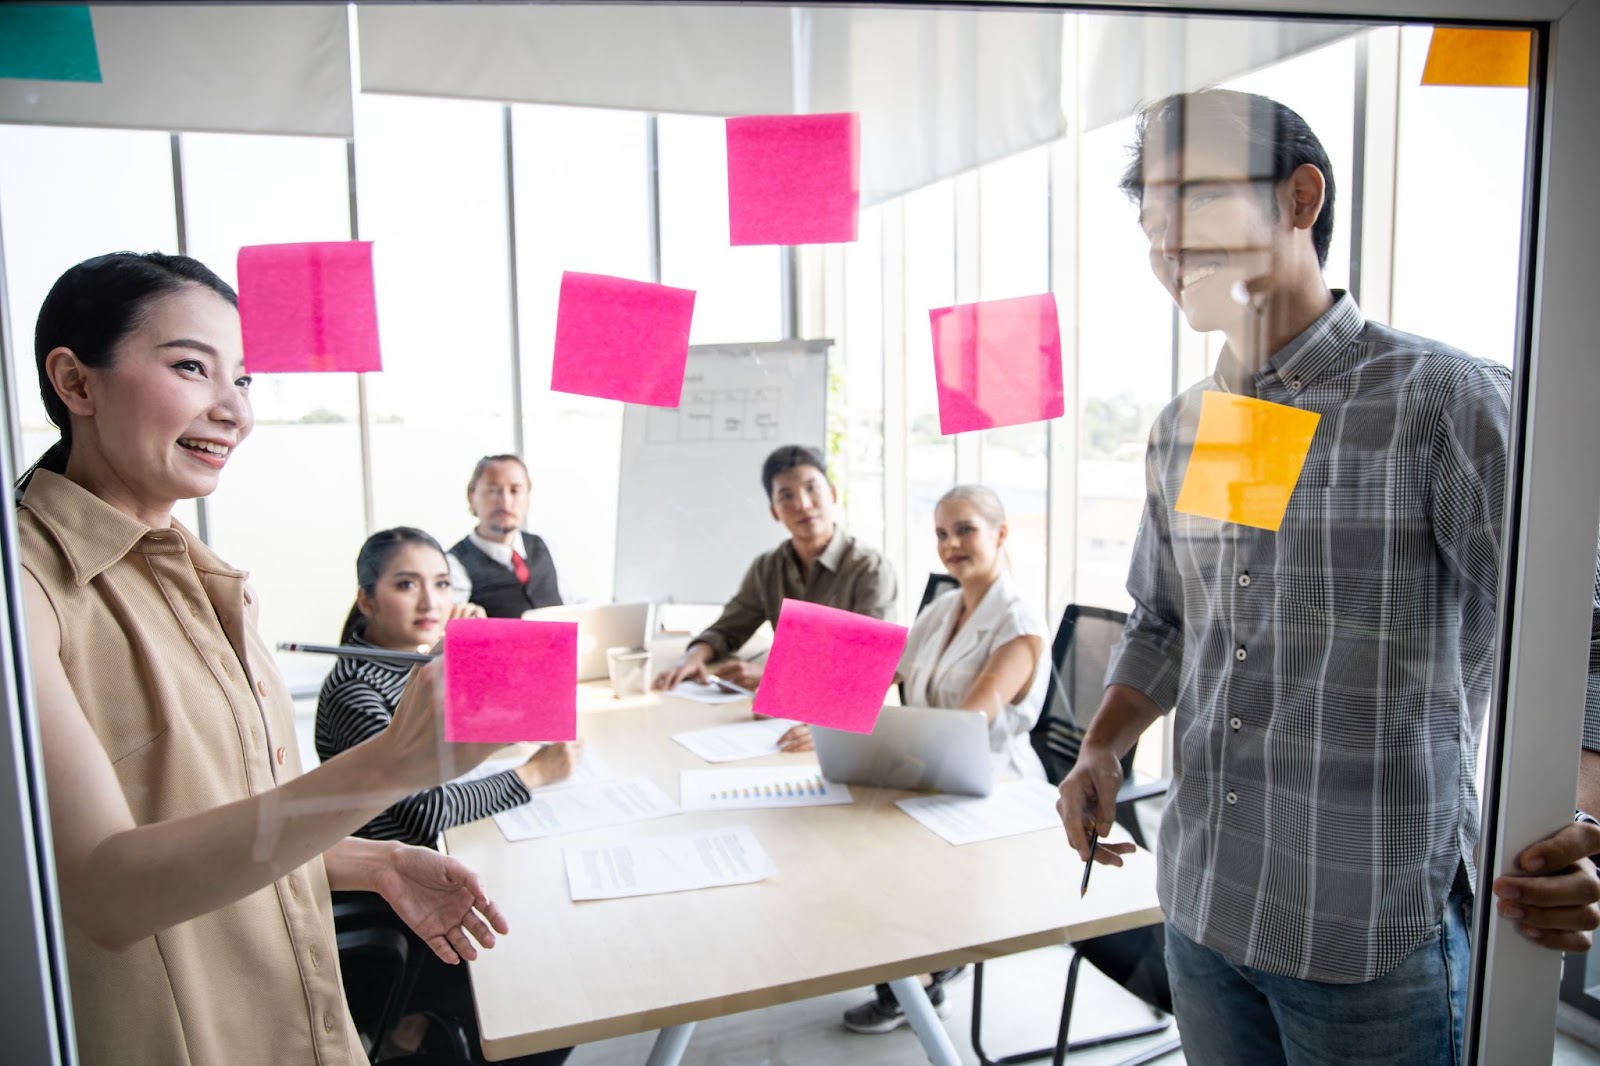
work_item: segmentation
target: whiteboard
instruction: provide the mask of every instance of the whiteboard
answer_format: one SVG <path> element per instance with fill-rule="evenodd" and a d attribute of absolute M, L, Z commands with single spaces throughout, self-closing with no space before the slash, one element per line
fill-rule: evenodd
<path fill-rule="evenodd" d="M 722 603 L 731 598 L 751 560 L 785 540 L 788 533 L 772 517 L 761 484 L 761 463 L 781 444 L 804 444 L 825 451 L 829 340 L 794 341 L 696 346 L 689 351 L 680 406 L 672 409 L 627 404 L 623 422 L 614 595 L 617 602 Z"/>

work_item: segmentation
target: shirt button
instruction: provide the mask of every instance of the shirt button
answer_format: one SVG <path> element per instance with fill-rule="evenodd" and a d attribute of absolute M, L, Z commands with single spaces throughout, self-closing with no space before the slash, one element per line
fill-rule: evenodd
<path fill-rule="evenodd" d="M 1247 658 L 1247 652 L 1245 648 L 1241 647 L 1236 649 L 1234 654 L 1237 661 L 1245 661 Z"/>
<path fill-rule="evenodd" d="M 276 749 L 275 756 L 277 762 L 280 766 L 285 764 L 286 758 L 286 747 L 280 746 Z"/>
<path fill-rule="evenodd" d="M 334 1022 L 333 1017 L 330 1013 L 325 1013 L 322 1020 L 322 1023 L 324 1031 L 331 1034 L 334 1030 Z"/>
<path fill-rule="evenodd" d="M 1241 728 L 1242 722 L 1239 717 L 1236 716 L 1229 719 L 1229 724 L 1232 729 L 1236 731 Z"/>
<path fill-rule="evenodd" d="M 1240 587 L 1249 587 L 1251 580 L 1249 573 L 1241 573 L 1238 577 L 1237 582 Z"/>
<path fill-rule="evenodd" d="M 296 879 L 291 876 L 287 880 L 289 891 L 292 898 L 298 901 L 300 895 Z"/>
<path fill-rule="evenodd" d="M 1290 392 L 1296 392 L 1300 390 L 1302 386 L 1302 382 L 1298 379 L 1293 379 L 1287 383 L 1287 387 Z"/>
<path fill-rule="evenodd" d="M 1230 791 L 1226 794 L 1226 802 L 1230 805 L 1236 804 L 1237 800 L 1236 792 Z"/>
<path fill-rule="evenodd" d="M 316 948 L 313 946 L 308 949 L 309 958 L 313 969 L 320 970 L 320 958 Z"/>
<path fill-rule="evenodd" d="M 258 680 L 255 687 L 258 695 L 264 698 L 267 696 L 267 687 L 264 681 Z"/>

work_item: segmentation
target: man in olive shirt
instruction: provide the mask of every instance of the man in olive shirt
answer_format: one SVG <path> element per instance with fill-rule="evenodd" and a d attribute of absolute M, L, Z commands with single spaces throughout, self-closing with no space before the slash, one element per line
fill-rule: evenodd
<path fill-rule="evenodd" d="M 814 447 L 788 444 L 774 451 L 763 464 L 762 479 L 773 518 L 784 525 L 791 539 L 754 559 L 735 594 L 715 623 L 694 638 L 676 665 L 655 678 L 655 688 L 671 688 L 686 679 L 706 681 L 708 665 L 717 660 L 728 660 L 711 670 L 712 674 L 751 689 L 760 684 L 761 666 L 730 658 L 765 621 L 776 625 L 784 597 L 822 604 L 882 619 L 890 613 L 898 592 L 892 567 L 880 553 L 863 545 L 836 525 L 837 490 L 826 476 L 825 459 Z"/>

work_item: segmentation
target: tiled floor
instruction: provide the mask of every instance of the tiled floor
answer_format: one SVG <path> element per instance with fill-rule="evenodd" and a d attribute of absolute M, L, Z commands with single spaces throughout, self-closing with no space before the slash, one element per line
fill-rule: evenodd
<path fill-rule="evenodd" d="M 907 1027 L 882 1036 L 858 1036 L 841 1028 L 840 1014 L 870 995 L 870 990 L 860 990 L 699 1023 L 683 1060 L 684 1066 L 914 1066 L 928 1061 Z M 984 1043 L 990 1057 L 1052 1043 L 1069 954 L 1066 948 L 1051 948 L 992 962 L 986 973 Z M 1073 1033 L 1075 1038 L 1145 1024 L 1152 1016 L 1150 1011 L 1086 964 L 1081 969 Z M 641 1034 L 580 1047 L 569 1060 L 570 1066 L 637 1066 L 647 1058 L 654 1034 Z M 949 990 L 955 1013 L 944 1021 L 965 1066 L 977 1064 L 969 1036 L 972 983 L 969 970 Z M 1111 1066 L 1164 1041 L 1175 1029 L 1161 1036 L 1073 1053 L 1067 1060 L 1077 1066 Z M 1558 1031 L 1552 1066 L 1600 1065 L 1600 1050 L 1566 1033 Z M 1563 1027 L 1600 1041 L 1600 1024 L 1582 1030 L 1563 1007 Z M 1160 1066 L 1181 1066 L 1185 1061 L 1180 1051 L 1159 1060 Z"/>

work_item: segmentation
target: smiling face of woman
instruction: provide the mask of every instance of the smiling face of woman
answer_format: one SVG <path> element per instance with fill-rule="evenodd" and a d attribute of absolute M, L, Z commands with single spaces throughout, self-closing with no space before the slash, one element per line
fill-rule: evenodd
<path fill-rule="evenodd" d="M 81 365 L 68 349 L 56 349 L 49 357 L 53 379 L 73 415 L 73 442 L 66 475 L 148 525 L 163 526 L 174 502 L 213 493 L 233 451 L 253 429 L 248 376 L 244 373 L 239 317 L 235 308 L 219 294 L 194 284 L 149 300 L 136 328 L 117 344 L 110 366 L 95 369 Z"/>
<path fill-rule="evenodd" d="M 942 501 L 935 509 L 935 533 L 940 560 L 951 575 L 964 584 L 974 580 L 984 583 L 990 582 L 998 575 L 1001 564 L 1001 550 L 1009 530 L 1004 523 L 997 525 L 985 517 L 970 499 L 956 498 Z"/>
<path fill-rule="evenodd" d="M 450 614 L 452 599 L 449 568 L 444 555 L 429 544 L 410 542 L 398 546 L 390 556 L 371 593 L 361 589 L 358 595 L 357 607 L 366 619 L 364 638 L 379 647 L 411 651 L 432 645 L 439 640 Z"/>

